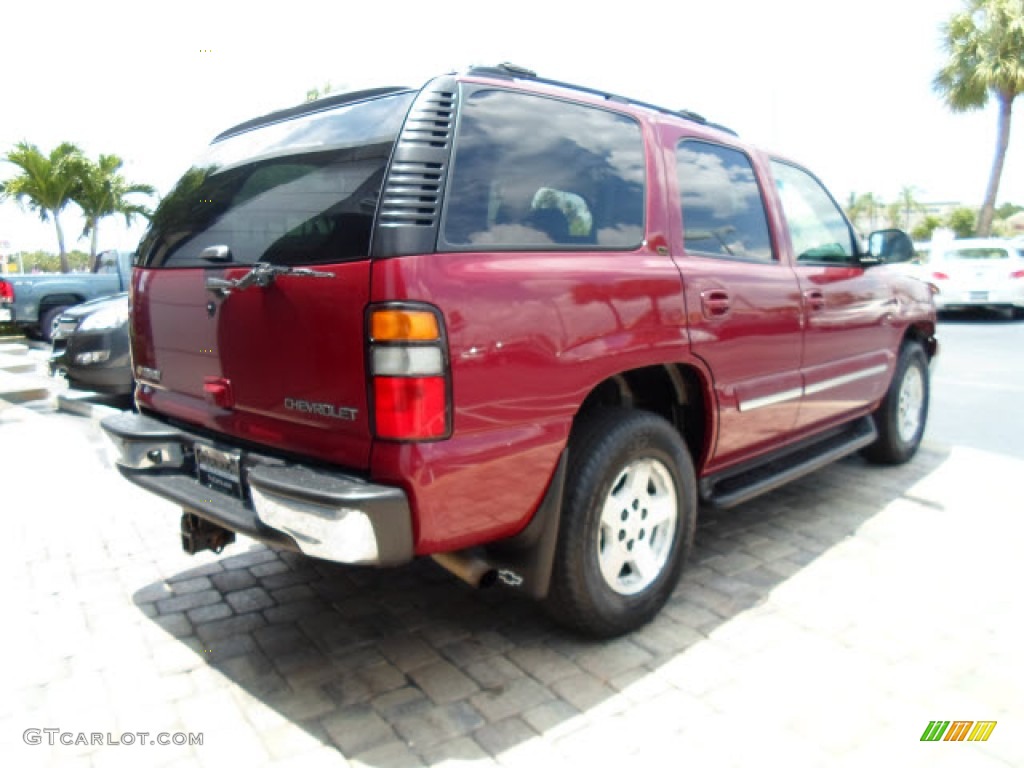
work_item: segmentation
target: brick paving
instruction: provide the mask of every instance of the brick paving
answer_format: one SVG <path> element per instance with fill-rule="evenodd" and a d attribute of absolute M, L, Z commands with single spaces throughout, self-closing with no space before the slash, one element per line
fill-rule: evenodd
<path fill-rule="evenodd" d="M 929 444 L 909 466 L 881 469 L 851 458 L 732 512 L 703 515 L 690 568 L 658 620 L 625 638 L 591 643 L 550 625 L 535 605 L 503 590 L 474 592 L 428 561 L 393 570 L 353 569 L 274 552 L 243 538 L 221 555 L 186 556 L 178 548 L 178 510 L 122 481 L 112 468 L 96 424 L 40 404 L 0 407 L 0 507 L 3 511 L 5 555 L 0 570 L 7 598 L 0 663 L 0 765 L 165 766 L 605 766 L 748 766 L 765 762 L 797 766 L 1024 766 L 1024 666 L 1021 662 L 1024 569 L 1023 462 L 1000 455 Z M 204 744 L 173 746 L 23 743 L 25 729 L 57 728 L 69 734 L 201 732 Z M 921 743 L 921 733 L 932 719 L 999 721 L 988 742 Z"/>

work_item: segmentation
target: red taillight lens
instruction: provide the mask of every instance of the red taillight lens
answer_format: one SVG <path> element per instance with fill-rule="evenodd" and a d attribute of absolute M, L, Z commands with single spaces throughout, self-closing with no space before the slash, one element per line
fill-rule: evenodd
<path fill-rule="evenodd" d="M 367 324 L 370 370 L 372 385 L 374 435 L 379 438 L 401 440 L 425 440 L 443 438 L 449 435 L 451 427 L 449 373 L 441 314 L 436 309 L 426 306 L 404 304 L 400 306 L 383 306 L 371 309 Z"/>
<path fill-rule="evenodd" d="M 1010 278 L 1017 279 L 1024 278 L 1024 270 L 1018 270 L 1010 273 Z"/>
<path fill-rule="evenodd" d="M 446 383 L 444 377 L 416 378 L 390 377 L 374 377 L 375 431 L 378 437 L 392 439 L 427 439 L 443 437 L 447 431 L 447 412 Z"/>
<path fill-rule="evenodd" d="M 205 377 L 203 387 L 204 395 L 208 401 L 212 402 L 221 408 L 230 409 L 234 408 L 235 402 L 231 383 L 228 379 L 220 377 Z"/>
<path fill-rule="evenodd" d="M 14 302 L 14 290 L 13 285 L 0 279 L 0 301 L 10 302 Z"/>
<path fill-rule="evenodd" d="M 932 273 L 932 278 L 940 280 L 949 280 L 949 275 L 943 272 L 936 271 Z"/>

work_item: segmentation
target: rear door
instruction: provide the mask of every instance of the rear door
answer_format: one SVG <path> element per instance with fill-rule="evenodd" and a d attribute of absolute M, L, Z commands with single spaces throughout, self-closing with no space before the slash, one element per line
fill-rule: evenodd
<path fill-rule="evenodd" d="M 139 252 L 139 266 L 133 277 L 133 352 L 141 407 L 222 435 L 357 468 L 367 467 L 370 446 L 363 339 L 364 314 L 369 295 L 369 241 L 380 188 L 391 151 L 413 95 L 403 92 L 278 121 L 215 142 L 205 158 L 188 171 L 157 209 Z"/>

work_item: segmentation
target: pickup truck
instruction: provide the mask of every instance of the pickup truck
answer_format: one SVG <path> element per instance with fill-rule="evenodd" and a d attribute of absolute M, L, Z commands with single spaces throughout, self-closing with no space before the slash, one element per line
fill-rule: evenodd
<path fill-rule="evenodd" d="M 110 250 L 98 254 L 92 273 L 41 274 L 23 274 L 0 277 L 0 323 L 13 323 L 28 333 L 49 342 L 61 313 L 70 306 L 127 290 L 130 283 L 133 253 Z"/>
<path fill-rule="evenodd" d="M 652 619 L 676 587 L 702 507 L 729 508 L 852 453 L 882 464 L 908 461 L 922 440 L 928 411 L 930 362 L 937 352 L 935 305 L 929 285 L 896 271 L 914 252 L 906 233 L 884 229 L 862 241 L 822 182 L 793 160 L 759 150 L 702 117 L 552 80 L 506 65 L 438 77 L 419 89 L 387 88 L 343 94 L 243 123 L 220 134 L 160 205 L 140 246 L 132 283 L 132 350 L 138 410 L 103 421 L 125 478 L 181 507 L 180 539 L 185 551 L 220 550 L 241 533 L 274 546 L 341 563 L 392 567 L 426 555 L 472 585 L 502 584 L 542 601 L 554 619 L 591 636 L 620 635 Z"/>

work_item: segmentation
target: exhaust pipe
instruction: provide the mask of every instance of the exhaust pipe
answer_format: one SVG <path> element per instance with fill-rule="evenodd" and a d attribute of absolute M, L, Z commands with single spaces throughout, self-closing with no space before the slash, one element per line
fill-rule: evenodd
<path fill-rule="evenodd" d="M 498 570 L 492 565 L 481 557 L 463 552 L 447 552 L 432 555 L 433 560 L 457 577 L 475 588 L 483 588 L 492 586 L 498 579 Z"/>

